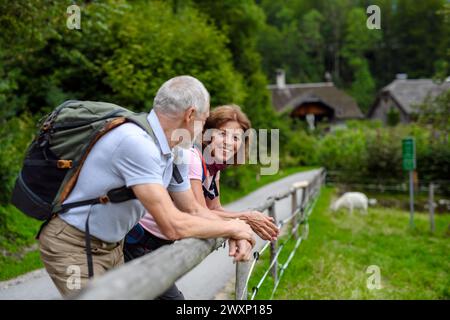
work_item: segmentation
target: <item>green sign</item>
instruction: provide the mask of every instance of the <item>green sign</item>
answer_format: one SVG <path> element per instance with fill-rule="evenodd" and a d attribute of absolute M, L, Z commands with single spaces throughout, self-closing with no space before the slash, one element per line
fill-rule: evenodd
<path fill-rule="evenodd" d="M 402 140 L 402 165 L 404 170 L 411 171 L 415 169 L 416 167 L 415 144 L 414 138 L 406 138 Z"/>

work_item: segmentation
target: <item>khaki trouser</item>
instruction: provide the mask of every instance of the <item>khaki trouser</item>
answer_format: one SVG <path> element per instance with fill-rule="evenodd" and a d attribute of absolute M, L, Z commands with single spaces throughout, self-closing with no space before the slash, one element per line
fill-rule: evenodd
<path fill-rule="evenodd" d="M 88 274 L 85 238 L 85 233 L 71 226 L 58 217 L 54 217 L 43 229 L 39 237 L 40 249 L 41 257 L 47 271 L 57 288 L 63 296 L 76 294 L 77 291 L 85 287 L 89 278 Z M 124 263 L 123 252 L 123 241 L 119 243 L 106 243 L 96 238 L 91 237 L 92 256 L 93 260 L 94 276 L 96 277 L 117 266 Z"/>

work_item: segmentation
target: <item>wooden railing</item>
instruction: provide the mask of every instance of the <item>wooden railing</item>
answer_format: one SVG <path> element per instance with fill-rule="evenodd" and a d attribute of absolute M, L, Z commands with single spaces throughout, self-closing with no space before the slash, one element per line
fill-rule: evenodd
<path fill-rule="evenodd" d="M 225 240 L 221 238 L 205 240 L 190 238 L 177 241 L 171 245 L 165 246 L 108 272 L 102 276 L 94 279 L 74 298 L 79 299 L 153 299 L 166 291 L 173 283 L 200 263 L 214 250 L 222 246 Z M 301 239 L 297 234 L 298 226 L 307 220 L 307 211 L 313 202 L 325 180 L 325 171 L 321 169 L 310 182 L 304 181 L 295 184 L 285 193 L 268 198 L 265 203 L 255 209 L 262 212 L 268 210 L 269 214 L 276 219 L 275 202 L 288 197 L 292 196 L 292 211 L 290 217 L 278 223 L 281 227 L 291 222 L 290 234 L 295 235 L 296 239 Z M 247 286 L 252 267 L 257 259 L 252 262 L 238 263 L 236 269 L 236 299 L 247 299 Z M 277 241 L 273 241 L 266 244 L 263 249 L 270 245 L 272 266 L 271 273 L 274 279 L 281 278 L 284 268 L 278 269 Z M 302 190 L 300 200 L 298 198 L 298 190 Z"/>
<path fill-rule="evenodd" d="M 268 267 L 256 286 L 252 288 L 250 299 L 254 299 L 257 294 L 259 289 L 269 274 L 273 279 L 274 285 L 271 296 L 272 298 L 287 267 L 293 258 L 302 240 L 306 239 L 308 235 L 309 229 L 308 219 L 313 209 L 322 185 L 325 183 L 326 174 L 324 170 L 320 170 L 318 174 L 310 181 L 301 181 L 293 184 L 290 189 L 282 194 L 277 195 L 268 199 L 266 203 L 257 209 L 262 212 L 267 210 L 269 215 L 277 222 L 279 228 L 287 229 L 285 231 L 287 238 L 279 245 L 278 240 L 267 242 L 260 251 L 255 251 L 253 261 L 247 262 L 238 262 L 236 268 L 236 277 L 235 296 L 236 300 L 246 300 L 249 298 L 248 291 L 248 282 L 255 266 L 260 256 L 269 248 L 270 252 L 270 259 Z M 291 214 L 286 218 L 282 220 L 278 220 L 275 208 L 276 202 L 289 197 L 291 198 Z M 296 241 L 293 249 L 289 254 L 287 260 L 281 265 L 279 261 L 279 256 L 285 245 L 292 238 Z M 304 232 L 299 236 L 299 227 L 304 224 Z"/>

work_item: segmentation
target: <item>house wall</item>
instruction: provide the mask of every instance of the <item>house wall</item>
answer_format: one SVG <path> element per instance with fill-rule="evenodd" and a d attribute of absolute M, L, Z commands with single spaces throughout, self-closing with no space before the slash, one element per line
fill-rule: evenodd
<path fill-rule="evenodd" d="M 397 109 L 399 112 L 400 118 L 400 122 L 403 123 L 409 123 L 410 121 L 408 114 L 406 114 L 390 96 L 383 96 L 378 99 L 377 105 L 374 108 L 374 109 L 370 118 L 373 119 L 377 119 L 381 120 L 385 125 L 387 121 L 387 115 L 390 109 L 393 108 Z"/>

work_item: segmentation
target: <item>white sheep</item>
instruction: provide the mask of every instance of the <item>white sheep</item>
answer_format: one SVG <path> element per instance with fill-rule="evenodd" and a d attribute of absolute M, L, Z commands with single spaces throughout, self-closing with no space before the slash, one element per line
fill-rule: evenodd
<path fill-rule="evenodd" d="M 330 210 L 337 211 L 343 208 L 348 208 L 351 215 L 353 213 L 353 209 L 361 209 L 363 214 L 367 214 L 367 210 L 369 203 L 372 205 L 376 203 L 376 199 L 370 199 L 364 194 L 360 192 L 348 192 L 343 194 L 340 198 L 333 203 Z"/>

